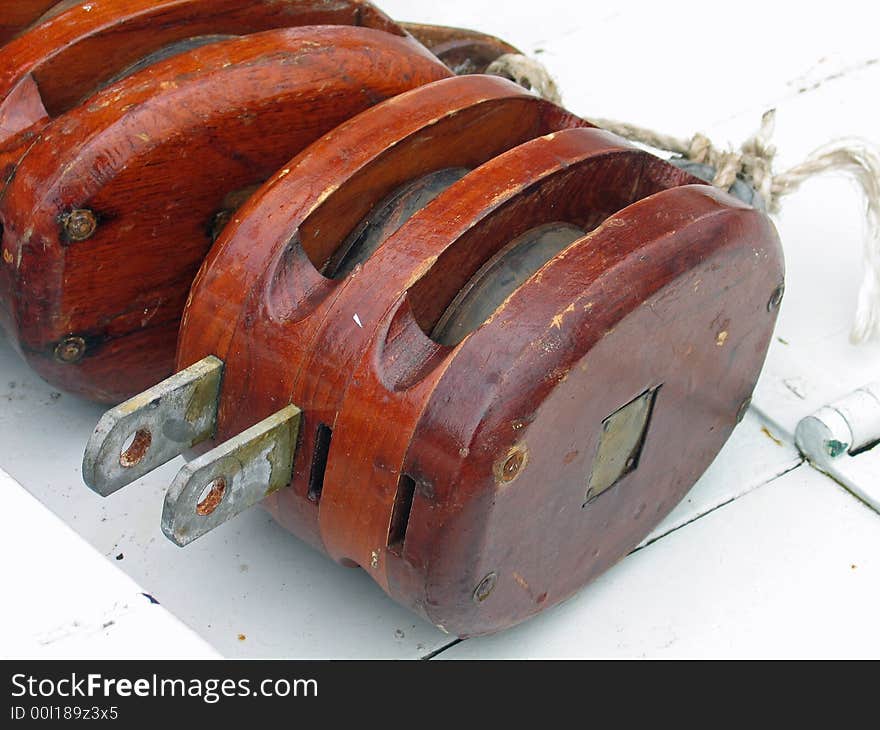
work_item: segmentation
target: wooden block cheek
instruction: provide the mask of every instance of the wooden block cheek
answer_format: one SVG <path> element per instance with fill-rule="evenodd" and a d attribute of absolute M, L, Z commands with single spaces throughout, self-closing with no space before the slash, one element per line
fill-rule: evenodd
<path fill-rule="evenodd" d="M 386 590 L 385 565 L 398 490 L 407 483 L 401 469 L 419 413 L 444 369 L 454 357 L 454 349 L 438 345 L 425 336 L 412 314 L 405 296 L 384 319 L 352 374 L 351 383 L 338 410 L 319 509 L 319 522 L 324 543 L 332 558 L 361 564 Z M 421 376 L 417 382 L 388 384 L 400 354 L 421 362 L 414 366 Z M 352 492 L 351 474 L 357 474 L 356 498 Z"/>
<path fill-rule="evenodd" d="M 188 2 L 152 2 L 148 0 L 133 0 L 122 5 L 101 5 L 84 14 L 79 3 L 58 4 L 20 37 L 0 49 L 0 170 L 18 165 L 34 136 L 51 121 L 87 98 L 103 84 L 137 62 L 163 48 L 193 38 L 248 34 L 278 28 L 307 25 L 358 25 L 404 36 L 404 31 L 370 4 L 357 1 L 338 3 L 330 8 L 319 2 L 301 3 L 285 8 L 280 3 L 268 0 L 244 4 L 222 0 L 192 0 Z M 15 2 L 17 13 L 30 19 L 26 0 Z M 36 4 L 45 7 L 45 0 Z"/>
<path fill-rule="evenodd" d="M 678 253 L 669 240 L 635 250 L 588 284 L 578 280 L 581 271 L 592 277 L 595 248 L 615 244 L 597 231 L 592 249 L 582 241 L 545 267 L 542 278 L 522 287 L 495 320 L 463 343 L 423 411 L 402 470 L 432 485 L 430 505 L 413 504 L 404 560 L 420 568 L 425 593 L 417 602 L 438 608 L 432 621 L 477 628 L 476 633 L 500 629 L 566 597 L 629 550 L 671 509 L 713 457 L 733 427 L 740 401 L 750 393 L 763 361 L 775 317 L 763 305 L 782 275 L 778 240 L 764 217 L 752 211 L 734 210 L 692 228 L 693 234 L 678 237 Z M 594 531 L 621 521 L 612 540 L 590 544 L 590 530 L 563 526 L 553 516 L 575 514 L 584 498 L 602 419 L 646 389 L 659 386 L 655 414 L 640 467 L 587 509 L 597 516 Z M 498 336 L 517 338 L 516 320 L 541 319 L 549 334 L 543 342 L 509 349 L 498 345 Z M 508 485 L 493 478 L 493 465 L 518 449 L 528 453 L 527 467 Z M 504 577 L 496 604 L 475 605 L 469 593 L 490 570 Z M 552 544 L 544 558 L 528 553 L 528 546 L 547 544 L 547 535 L 559 533 L 559 541 L 574 541 L 558 554 L 583 569 L 554 568 Z M 680 472 L 653 504 L 651 490 L 640 500 L 635 484 L 650 485 L 651 475 L 670 474 Z M 415 590 L 411 568 L 390 564 L 392 593 Z M 717 345 L 717 313 L 726 311 L 733 321 L 723 347 Z M 625 365 L 631 347 L 614 342 L 642 343 L 631 373 Z M 498 369 L 482 374 L 476 369 L 490 351 Z M 581 298 L 569 300 L 565 284 L 583 286 Z M 566 312 L 574 304 L 557 330 L 552 324 L 555 311 Z M 626 304 L 614 295 L 630 287 L 636 291 Z M 675 325 L 659 330 L 661 320 Z M 511 534 L 511 518 L 520 526 Z M 437 534 L 437 523 L 448 527 Z"/>
<path fill-rule="evenodd" d="M 264 270 L 265 296 L 275 319 L 291 321 L 307 314 L 305 301 L 318 286 L 315 273 L 290 264 L 302 242 L 315 268 L 320 269 L 355 223 L 397 186 L 427 172 L 451 166 L 473 167 L 532 136 L 587 123 L 557 109 L 498 77 L 474 76 L 449 78 L 422 86 L 361 114 L 309 148 L 258 192 L 229 226 L 212 251 L 195 282 L 187 320 L 201 325 L 183 329 L 180 366 L 195 360 L 210 351 L 223 356 L 229 344 L 229 318 L 238 318 L 244 291 L 249 291 Z M 198 301 L 207 298 L 217 303 L 220 326 L 198 319 L 204 314 L 210 319 L 214 310 L 198 307 Z M 213 293 L 231 279 L 237 283 L 220 299 Z M 328 200 L 322 200 L 324 190 L 333 190 Z M 251 243 L 255 237 L 262 242 L 256 249 Z"/>
<path fill-rule="evenodd" d="M 372 208 L 401 185 L 427 174 L 445 168 L 475 168 L 516 146 L 530 140 L 574 125 L 587 126 L 586 122 L 563 119 L 547 113 L 548 103 L 521 92 L 513 97 L 508 90 L 508 97 L 491 98 L 457 110 L 395 142 L 345 182 L 304 221 L 301 227 L 310 257 L 319 269 L 329 258 L 337 245 Z M 467 89 L 463 82 L 471 80 L 455 78 L 444 84 L 451 100 L 458 86 Z M 413 95 L 413 103 L 422 94 Z M 376 118 L 383 109 L 376 108 Z"/>
<path fill-rule="evenodd" d="M 367 29 L 321 28 L 312 30 L 269 32 L 230 43 L 225 50 L 200 48 L 201 62 L 211 69 L 211 58 L 223 67 L 170 89 L 140 84 L 137 76 L 122 82 L 138 103 L 129 113 L 110 105 L 106 124 L 99 110 L 81 108 L 58 119 L 40 145 L 29 153 L 5 199 L 2 211 L 10 234 L 32 241 L 22 245 L 18 281 L 26 282 L 20 298 L 28 303 L 17 311 L 21 337 L 38 352 L 71 331 L 100 339 L 135 335 L 147 325 L 176 321 L 183 308 L 187 287 L 211 241 L 207 233 L 212 213 L 228 190 L 215 188 L 221 183 L 237 187 L 263 180 L 296 150 L 370 103 L 365 87 L 381 97 L 401 90 L 373 69 L 392 66 L 414 82 L 448 76 L 448 71 L 414 41 Z M 90 239 L 68 246 L 60 229 L 61 215 L 81 206 L 91 206 L 100 226 Z M 243 94 L 219 108 L 211 85 L 275 73 L 284 78 L 277 83 L 245 84 Z M 213 127 L 191 114 L 201 103 L 218 127 L 230 135 L 243 125 L 248 135 L 236 137 L 236 155 L 227 155 L 210 139 Z M 295 73 L 278 60 L 278 42 L 294 51 L 309 47 L 313 35 L 323 41 L 320 52 L 307 51 Z M 251 102 L 265 106 L 267 89 L 278 96 L 273 107 L 249 126 L 239 112 Z M 336 108 L 328 108 L 315 80 L 329 75 L 334 85 Z M 193 58 L 168 60 L 148 73 L 162 80 Z M 264 62 L 225 66 L 224 58 L 232 49 Z M 168 109 L 187 110 L 177 127 L 169 121 Z M 337 76 L 338 68 L 352 65 L 359 71 L 349 77 Z M 99 286 L 96 277 L 114 275 L 114 287 Z M 303 105 L 311 92 L 321 97 L 314 108 Z M 163 256 L 158 242 L 174 247 L 175 256 Z M 192 171 L 177 177 L 173 171 L 188 163 Z M 61 162 L 65 152 L 73 156 L 75 164 Z M 132 377 L 131 389 L 148 385 Z M 275 49 L 263 59 L 259 48 Z M 364 54 L 370 55 L 374 64 L 363 64 Z M 140 293 L 147 290 L 157 293 L 150 299 Z M 89 136 L 96 127 L 103 133 Z"/>
<path fill-rule="evenodd" d="M 320 238 L 331 249 L 352 225 L 349 206 L 361 213 L 398 182 L 428 170 L 462 163 L 475 164 L 540 132 L 584 123 L 565 115 L 548 114 L 549 106 L 500 79 L 485 77 L 451 78 L 416 89 L 382 107 L 376 107 L 332 133 L 333 145 L 322 139 L 261 191 L 242 213 L 241 222 L 218 242 L 219 253 L 199 277 L 182 336 L 181 362 L 195 359 L 207 348 L 224 356 L 230 346 L 233 352 L 249 349 L 256 370 L 273 360 L 272 353 L 289 337 L 300 343 L 310 342 L 320 328 L 326 298 L 335 296 L 346 281 L 325 279 L 307 259 L 300 239 Z M 240 323 L 232 329 L 224 316 L 221 329 L 228 333 L 244 321 L 256 323 L 235 335 L 204 336 L 199 333 L 214 329 L 212 321 L 199 327 L 200 317 L 213 317 L 211 309 L 197 305 L 203 299 L 214 302 L 213 290 L 230 280 L 229 267 L 242 273 L 229 297 L 220 306 Z M 301 346 L 287 358 L 283 376 L 262 385 L 284 399 L 290 396 L 285 389 L 294 380 L 305 350 Z M 398 138 L 385 145 L 396 126 L 384 120 L 387 115 L 409 122 L 409 104 L 427 122 Z M 220 434 L 236 429 L 235 409 L 221 407 Z M 261 376 L 236 378 L 236 363 L 230 360 L 227 382 L 232 390 Z M 338 154 L 353 173 L 341 183 L 332 180 L 339 166 L 331 164 Z M 265 260 L 263 275 L 242 299 L 242 293 L 259 267 L 250 258 Z M 335 190 L 328 200 L 314 208 L 311 199 L 327 188 Z M 306 407 L 305 419 L 309 420 L 313 403 L 299 390 L 296 395 Z M 259 228 L 262 252 L 255 253 L 249 243 Z M 275 209 L 290 200 L 291 223 Z M 350 325 L 358 311 L 333 317 Z M 284 225 L 263 219 L 265 209 Z M 366 163 L 349 161 L 348 148 Z M 387 302 L 390 289 L 378 295 L 377 301 Z M 455 113 L 447 111 L 451 100 L 460 105 Z M 373 135 L 366 132 L 381 122 L 385 125 Z M 423 136 L 432 140 L 427 149 L 419 143 Z M 249 259 L 245 269 L 242 265 L 238 250 Z M 250 403 L 261 396 L 248 390 Z M 467 140 L 459 140 L 462 132 L 472 134 Z M 345 340 L 359 339 L 356 331 Z M 306 210 L 302 224 L 295 221 Z"/>
<path fill-rule="evenodd" d="M 598 215 L 600 220 L 636 198 L 658 189 L 653 174 L 641 174 L 655 164 L 665 171 L 665 163 L 635 150 L 619 149 L 607 153 L 609 142 L 602 133 L 586 130 L 586 135 L 535 140 L 535 152 L 560 146 L 573 156 L 576 149 L 584 157 L 538 179 L 527 192 L 510 193 L 508 202 L 466 226 L 466 235 L 446 242 L 439 258 L 405 293 L 401 309 L 380 317 L 382 333 L 374 337 L 349 381 L 351 390 L 340 408 L 319 517 L 327 550 L 337 558 L 382 563 L 382 557 L 374 558 L 381 535 L 387 531 L 391 515 L 387 508 L 388 474 L 398 474 L 405 453 L 406 425 L 413 414 L 395 410 L 407 403 L 417 412 L 421 410 L 412 400 L 428 389 L 448 360 L 448 351 L 429 340 L 425 321 L 414 317 L 417 305 L 450 302 L 465 279 L 513 235 L 558 216 L 583 221 Z M 350 318 L 363 319 L 374 332 L 375 308 L 383 300 L 363 293 L 364 286 L 376 287 L 380 282 L 372 279 L 384 260 L 402 249 L 420 227 L 437 227 L 436 221 L 452 218 L 437 199 L 423 211 L 416 224 L 405 226 L 386 243 L 384 254 L 369 262 L 355 284 L 345 289 L 330 325 L 351 327 Z M 358 424 L 354 430 L 376 428 L 366 417 L 373 408 L 394 423 L 398 433 L 359 439 L 359 444 L 339 445 L 349 416 Z M 356 451 L 366 460 L 377 459 L 389 470 L 376 475 L 383 487 L 352 490 L 350 479 L 338 475 L 357 473 L 351 457 Z M 465 201 L 481 176 L 475 173 L 440 196 L 445 200 Z M 370 521 L 363 540 L 358 543 L 356 530 L 339 527 L 349 521 L 352 513 L 358 514 L 362 529 Z M 324 335 L 325 346 L 356 350 L 347 339 L 333 340 Z M 528 159 L 529 150 L 518 148 L 513 157 Z M 505 166 L 505 175 L 516 176 L 516 164 Z M 606 202 L 602 200 L 608 189 L 616 191 Z M 370 387 L 382 393 L 374 402 Z M 614 181 L 626 181 L 622 193 Z M 382 457 L 376 457 L 372 449 L 383 449 Z M 333 457 L 344 453 L 345 465 Z M 471 257 L 458 262 L 455 253 Z M 611 178 L 604 180 L 601 171 L 610 172 Z M 372 405 L 358 400 L 353 391 Z M 434 286 L 420 288 L 426 280 Z M 330 361 L 340 363 L 338 353 Z M 491 164 L 503 167 L 500 159 Z M 440 269 L 442 277 L 432 276 Z"/>
<path fill-rule="evenodd" d="M 8 70 L 0 79 L 0 97 L 26 74 L 34 75 L 48 108 L 53 117 L 67 111 L 105 82 L 139 60 L 162 48 L 188 38 L 219 35 L 244 35 L 280 28 L 313 25 L 345 25 L 370 27 L 403 37 L 404 31 L 369 3 L 356 0 L 338 2 L 329 7 L 320 1 L 291 3 L 270 0 L 242 3 L 237 0 L 163 0 L 128 0 L 124 3 L 99 4 L 88 13 L 83 13 L 78 2 L 66 8 L 60 3 L 36 25 L 0 52 L 0 68 Z"/>

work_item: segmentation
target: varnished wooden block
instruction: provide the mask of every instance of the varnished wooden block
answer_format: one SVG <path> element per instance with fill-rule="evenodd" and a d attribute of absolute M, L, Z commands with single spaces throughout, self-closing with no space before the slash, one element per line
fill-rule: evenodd
<path fill-rule="evenodd" d="M 269 495 L 265 504 L 283 526 L 342 563 L 360 566 L 392 596 L 446 630 L 464 636 L 496 632 L 563 600 L 625 555 L 676 505 L 713 459 L 743 413 L 766 354 L 782 289 L 782 257 L 776 232 L 765 214 L 498 78 L 460 77 L 425 85 L 363 112 L 307 148 L 257 191 L 222 234 L 195 280 L 182 323 L 178 359 L 181 369 L 214 355 L 224 363 L 214 443 L 221 443 L 292 403 L 302 410 L 291 484 Z"/>
<path fill-rule="evenodd" d="M 103 85 L 156 53 L 168 55 L 222 36 L 239 36 L 279 28 L 315 25 L 344 25 L 368 27 L 402 35 L 402 29 L 369 2 L 349 0 L 327 3 L 320 0 L 129 0 L 115 0 L 94 4 L 83 1 L 57 3 L 38 23 L 0 49 L 0 99 L 4 98 L 29 76 L 36 85 L 43 105 L 52 117 L 70 109 Z"/>
<path fill-rule="evenodd" d="M 67 109 L 68 101 L 56 100 L 63 111 L 56 116 L 54 103 L 43 103 L 47 87 L 32 69 L 17 83 L 3 105 L 19 123 L 4 151 L 8 182 L 0 207 L 3 230 L 0 276 L 0 321 L 20 351 L 41 375 L 62 388 L 102 401 L 119 401 L 170 374 L 179 322 L 192 278 L 218 231 L 249 192 L 279 169 L 293 154 L 359 111 L 410 88 L 452 75 L 450 71 L 414 39 L 392 25 L 389 30 L 359 27 L 329 26 L 267 31 L 214 42 L 152 63 L 91 94 L 86 100 Z M 86 86 L 98 83 L 92 73 Z"/>

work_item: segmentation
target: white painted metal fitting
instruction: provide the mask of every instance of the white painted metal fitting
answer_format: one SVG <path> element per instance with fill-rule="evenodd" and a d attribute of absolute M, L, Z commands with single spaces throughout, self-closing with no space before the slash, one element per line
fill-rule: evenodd
<path fill-rule="evenodd" d="M 880 448 L 874 448 L 880 439 L 880 382 L 866 385 L 832 404 L 823 407 L 799 422 L 795 436 L 797 446 L 811 464 L 837 481 L 875 509 L 880 511 Z"/>

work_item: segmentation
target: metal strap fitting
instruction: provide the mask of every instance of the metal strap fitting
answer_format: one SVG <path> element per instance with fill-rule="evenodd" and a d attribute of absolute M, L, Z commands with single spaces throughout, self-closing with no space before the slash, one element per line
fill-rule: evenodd
<path fill-rule="evenodd" d="M 880 382 L 866 385 L 832 404 L 823 407 L 799 422 L 795 435 L 797 446 L 806 458 L 817 468 L 830 476 L 875 509 L 880 511 L 880 448 L 874 448 L 880 440 Z"/>

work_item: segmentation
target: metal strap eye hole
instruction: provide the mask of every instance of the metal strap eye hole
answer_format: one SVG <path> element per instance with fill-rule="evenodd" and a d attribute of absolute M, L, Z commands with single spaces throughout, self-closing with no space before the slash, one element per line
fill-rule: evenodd
<path fill-rule="evenodd" d="M 119 461 L 120 465 L 124 468 L 132 468 L 141 462 L 146 455 L 152 443 L 152 435 L 149 429 L 142 428 L 138 430 L 127 439 L 120 454 Z"/>
<path fill-rule="evenodd" d="M 226 491 L 227 482 L 225 477 L 221 476 L 211 481 L 203 490 L 199 497 L 199 500 L 196 507 L 196 513 L 202 516 L 207 516 L 213 513 L 219 505 L 223 499 Z"/>

